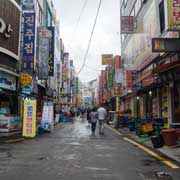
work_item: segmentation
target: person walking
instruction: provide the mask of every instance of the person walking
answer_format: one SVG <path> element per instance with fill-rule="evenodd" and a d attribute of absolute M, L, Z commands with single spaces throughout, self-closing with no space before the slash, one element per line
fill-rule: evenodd
<path fill-rule="evenodd" d="M 89 115 L 91 120 L 91 127 L 92 135 L 95 135 L 96 125 L 98 118 L 97 108 L 95 106 L 90 113 Z"/>
<path fill-rule="evenodd" d="M 91 123 L 91 119 L 90 114 L 92 111 L 93 110 L 89 107 L 87 110 L 87 115 L 88 125 L 89 127 Z"/>
<path fill-rule="evenodd" d="M 104 132 L 104 122 L 106 118 L 107 113 L 105 108 L 102 106 L 100 106 L 97 111 L 98 115 L 99 125 L 99 134 L 102 134 L 103 136 Z"/>

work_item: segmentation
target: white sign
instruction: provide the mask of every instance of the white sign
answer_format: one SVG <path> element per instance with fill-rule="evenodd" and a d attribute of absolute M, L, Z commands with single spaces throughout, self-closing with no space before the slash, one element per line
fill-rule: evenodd
<path fill-rule="evenodd" d="M 2 88 L 15 91 L 16 89 L 16 77 L 10 75 L 0 71 L 0 88 Z"/>
<path fill-rule="evenodd" d="M 53 118 L 54 120 L 53 115 L 53 104 L 51 103 L 45 103 L 43 107 L 43 111 L 41 125 L 42 128 L 48 131 L 52 131 L 53 129 Z"/>

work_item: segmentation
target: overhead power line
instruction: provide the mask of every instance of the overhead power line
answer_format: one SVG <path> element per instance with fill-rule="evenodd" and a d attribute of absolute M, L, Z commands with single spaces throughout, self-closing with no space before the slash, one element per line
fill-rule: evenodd
<path fill-rule="evenodd" d="M 100 9 L 102 1 L 103 0 L 100 0 L 99 3 L 96 15 L 93 26 L 89 41 L 88 40 L 88 45 L 83 61 L 83 63 L 78 73 L 76 74 L 79 75 L 80 74 L 84 67 L 87 59 L 87 57 L 91 43 L 94 31 L 96 24 Z"/>
<path fill-rule="evenodd" d="M 71 41 L 70 41 L 71 43 L 73 39 L 76 31 L 77 31 L 78 26 L 81 19 L 83 13 L 86 7 L 88 0 L 85 0 L 82 7 L 81 11 L 76 22 L 72 35 Z"/>

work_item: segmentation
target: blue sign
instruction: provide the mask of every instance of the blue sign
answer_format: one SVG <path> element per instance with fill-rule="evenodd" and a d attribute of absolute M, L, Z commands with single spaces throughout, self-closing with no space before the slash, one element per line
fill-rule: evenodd
<path fill-rule="evenodd" d="M 34 61 L 35 47 L 35 18 L 35 13 L 24 13 L 24 19 L 23 36 L 23 66 L 23 70 L 29 71 L 33 69 L 34 65 Z"/>
<path fill-rule="evenodd" d="M 50 48 L 49 53 L 49 69 L 48 67 L 49 71 L 48 69 L 49 73 L 49 76 L 54 76 L 54 44 L 55 32 L 55 28 L 53 27 L 48 27 L 48 28 L 51 32 L 50 46 L 49 50 Z"/>
<path fill-rule="evenodd" d="M 32 90 L 32 86 L 28 85 L 24 86 L 22 88 L 22 93 L 25 94 L 31 94 Z"/>

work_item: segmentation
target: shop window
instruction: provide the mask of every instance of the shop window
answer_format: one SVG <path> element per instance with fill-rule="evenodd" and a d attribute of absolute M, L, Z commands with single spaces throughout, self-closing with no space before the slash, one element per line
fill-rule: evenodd
<path fill-rule="evenodd" d="M 164 5 L 164 1 L 162 1 L 159 5 L 159 9 L 160 23 L 160 30 L 162 34 L 165 29 L 165 18 Z"/>

